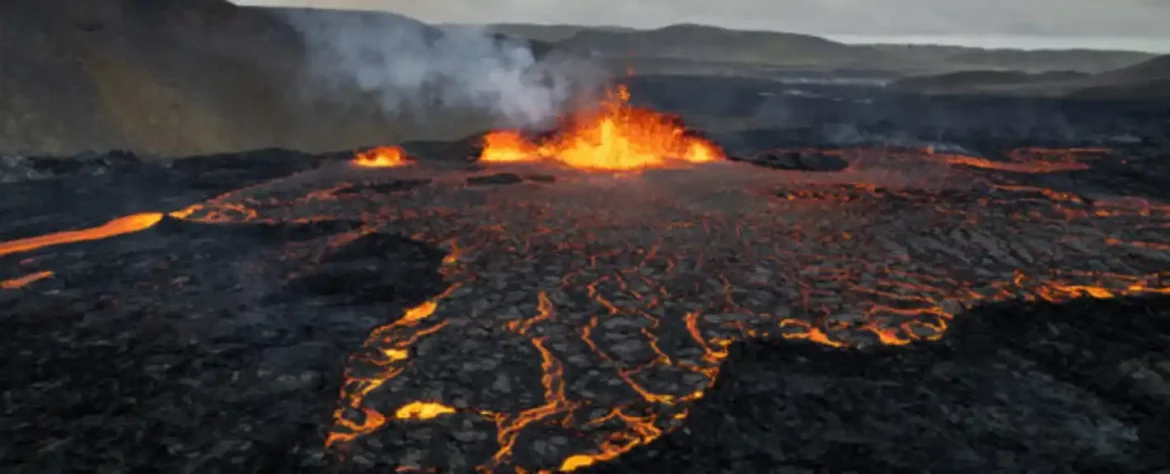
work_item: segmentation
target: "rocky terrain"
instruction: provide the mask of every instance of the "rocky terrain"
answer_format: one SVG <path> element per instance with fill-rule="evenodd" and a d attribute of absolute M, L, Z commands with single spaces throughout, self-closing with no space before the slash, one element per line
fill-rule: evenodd
<path fill-rule="evenodd" d="M 1162 472 L 1170 464 L 1170 104 L 1160 98 L 1166 58 L 1126 52 L 1025 52 L 850 46 L 810 36 L 677 25 L 652 31 L 500 25 L 490 44 L 528 38 L 537 59 L 587 55 L 616 68 L 635 63 L 639 72 L 613 81 L 629 94 L 592 130 L 585 118 L 503 136 L 546 143 L 491 150 L 496 116 L 456 106 L 388 114 L 382 98 L 358 81 L 332 83 L 327 97 L 305 89 L 312 48 L 289 15 L 374 29 L 389 20 L 420 33 L 421 45 L 440 44 L 462 31 L 388 15 L 243 9 L 219 0 L 77 2 L 7 0 L 0 7 L 0 320 L 7 331 L 0 358 L 0 471 L 13 473 L 132 472 L 220 473 L 545 472 Z M 674 160 L 605 172 L 548 143 L 601 147 L 583 158 L 632 153 Z"/>
<path fill-rule="evenodd" d="M 119 153 L 66 158 L 6 157 L 0 175 L 0 304 L 8 336 L 0 367 L 4 405 L 0 466 L 7 472 L 256 472 L 517 471 L 639 472 L 660 468 L 701 472 L 1067 472 L 1148 472 L 1167 467 L 1168 389 L 1170 172 L 1164 127 L 1170 108 L 1122 103 L 1066 104 L 1038 110 L 1035 102 L 988 101 L 942 139 L 927 141 L 920 122 L 933 111 L 970 108 L 957 98 L 903 102 L 902 117 L 856 126 L 852 142 L 810 126 L 696 131 L 728 151 L 730 160 L 640 173 L 597 173 L 544 163 L 477 162 L 480 139 L 402 142 L 413 161 L 394 167 L 368 167 L 352 153 L 309 154 L 278 149 L 170 160 Z M 1072 134 L 994 132 L 995 117 L 1017 117 L 1019 109 L 1066 117 Z M 841 101 L 804 97 L 833 114 Z M 1118 123 L 1133 137 L 1117 138 Z"/>

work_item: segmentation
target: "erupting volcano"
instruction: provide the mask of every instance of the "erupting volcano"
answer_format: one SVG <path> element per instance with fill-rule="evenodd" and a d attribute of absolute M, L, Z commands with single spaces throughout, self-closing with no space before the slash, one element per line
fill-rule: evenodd
<path fill-rule="evenodd" d="M 626 88 L 619 87 L 607 94 L 607 99 L 595 110 L 572 116 L 557 133 L 550 138 L 533 142 L 514 131 L 499 131 L 486 134 L 479 160 L 485 163 L 507 163 L 548 161 L 583 170 L 604 171 L 631 171 L 652 168 L 672 167 L 717 161 L 724 158 L 716 145 L 688 134 L 684 125 L 670 117 L 648 109 L 634 107 L 629 104 L 630 95 Z"/>
<path fill-rule="evenodd" d="M 934 344 L 963 313 L 982 305 L 1017 301 L 1050 302 L 1170 293 L 1170 204 L 1149 197 L 1077 193 L 1059 177 L 1125 158 L 1110 149 L 1019 148 L 985 156 L 937 153 L 929 149 L 874 147 L 816 149 L 849 165 L 835 174 L 768 170 L 750 157 L 727 162 L 719 145 L 691 134 L 674 118 L 630 105 L 628 92 L 620 88 L 600 106 L 568 119 L 556 132 L 535 138 L 507 130 L 485 134 L 478 165 L 454 169 L 407 157 L 404 146 L 383 147 L 256 182 L 171 210 L 131 215 L 98 227 L 0 242 L 0 258 L 24 258 L 3 291 L 27 291 L 55 283 L 65 290 L 83 279 L 50 278 L 67 272 L 80 243 L 138 233 L 137 245 L 111 245 L 110 266 L 142 277 L 117 284 L 122 302 L 103 302 L 93 313 L 134 305 L 136 316 L 186 314 L 176 346 L 193 347 L 238 333 L 266 318 L 293 321 L 287 330 L 263 332 L 275 339 L 305 332 L 324 337 L 349 325 L 375 326 L 347 358 L 324 445 L 346 463 L 427 472 L 570 472 L 611 461 L 681 428 L 696 405 L 712 390 L 736 341 L 771 340 L 816 343 L 829 351 Z M 177 255 L 206 255 L 222 247 L 217 265 L 184 267 Z M 215 382 L 227 386 L 279 370 L 263 365 L 252 375 L 239 370 Z M 756 154 L 807 159 L 814 151 L 769 149 Z M 278 382 L 301 388 L 299 374 Z M 230 404 L 256 395 L 241 390 Z M 322 318 L 327 329 L 304 329 Z"/>

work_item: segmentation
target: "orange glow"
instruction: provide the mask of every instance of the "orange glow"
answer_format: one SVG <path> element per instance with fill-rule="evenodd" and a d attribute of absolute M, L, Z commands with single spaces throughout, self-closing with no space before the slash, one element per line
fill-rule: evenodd
<path fill-rule="evenodd" d="M 948 162 L 955 165 L 963 165 L 978 168 L 1028 174 L 1040 174 L 1086 170 L 1091 168 L 1088 164 L 1076 162 L 1027 162 L 1023 163 L 1003 162 L 998 162 L 978 157 L 963 155 L 950 155 L 946 157 Z"/>
<path fill-rule="evenodd" d="M 408 165 L 412 162 L 407 156 L 406 152 L 401 148 L 396 146 L 389 146 L 385 147 L 379 147 L 357 154 L 352 162 L 356 166 L 370 168 L 388 168 L 399 167 Z"/>
<path fill-rule="evenodd" d="M 619 87 L 616 93 L 611 93 L 598 109 L 575 117 L 557 136 L 535 144 L 513 131 L 497 131 L 485 136 L 480 161 L 491 163 L 506 163 L 544 161 L 552 161 L 574 168 L 597 171 L 630 171 L 651 168 L 675 167 L 721 160 L 723 156 L 717 146 L 703 139 L 686 135 L 684 127 L 669 117 L 651 110 L 629 106 L 629 92 L 623 87 Z"/>
<path fill-rule="evenodd" d="M 416 401 L 407 404 L 398 409 L 395 414 L 395 418 L 402 420 L 429 420 L 441 416 L 455 413 L 455 409 L 439 403 L 431 402 L 420 402 Z"/>
<path fill-rule="evenodd" d="M 0 281 L 0 289 L 9 290 L 22 288 L 37 281 L 52 277 L 54 273 L 51 271 L 41 271 L 17 278 Z"/>
<path fill-rule="evenodd" d="M 422 337 L 441 330 L 447 323 L 443 322 L 427 327 L 420 327 L 438 308 L 437 300 L 430 300 L 406 310 L 402 317 L 392 323 L 376 328 L 367 339 L 366 345 L 379 348 L 377 352 L 364 355 L 355 353 L 354 357 L 361 357 L 367 362 L 386 369 L 378 373 L 360 376 L 347 372 L 341 392 L 342 405 L 334 411 L 334 427 L 327 436 L 326 447 L 348 442 L 375 431 L 387 422 L 386 416 L 371 408 L 362 406 L 367 395 L 403 372 L 400 365 L 410 359 L 410 348 Z M 425 420 L 444 414 L 442 405 L 424 402 L 414 402 L 399 409 L 394 416 L 399 419 L 410 419 Z M 346 414 L 348 407 L 363 413 L 361 421 L 350 420 Z"/>
<path fill-rule="evenodd" d="M 138 232 L 154 226 L 164 218 L 162 213 L 142 213 L 122 217 L 112 220 L 100 226 L 81 230 L 68 231 L 5 242 L 0 242 L 0 257 L 11 254 L 31 251 L 51 246 L 103 239 L 119 235 Z"/>
<path fill-rule="evenodd" d="M 903 346 L 941 338 L 956 315 L 978 305 L 1022 299 L 1056 301 L 1170 292 L 1170 274 L 1150 275 L 1064 271 L 1028 263 L 1014 273 L 1006 264 L 970 281 L 945 269 L 901 268 L 882 236 L 868 235 L 856 207 L 896 200 L 912 203 L 938 227 L 972 228 L 971 243 L 998 238 L 979 235 L 978 219 L 1055 223 L 1141 217 L 1133 227 L 1150 226 L 1151 231 L 1085 238 L 1081 245 L 1134 247 L 1145 252 L 1165 252 L 1170 245 L 1153 233 L 1170 219 L 1170 207 L 1140 200 L 1088 200 L 1074 193 L 1011 181 L 987 183 L 997 192 L 961 196 L 852 180 L 819 185 L 782 180 L 784 191 L 763 204 L 743 201 L 745 212 L 731 216 L 702 196 L 668 195 L 678 205 L 637 214 L 637 224 L 655 231 L 653 241 L 618 212 L 595 207 L 610 200 L 591 200 L 591 193 L 550 195 L 546 189 L 485 191 L 454 196 L 425 193 L 378 201 L 376 212 L 362 205 L 362 218 L 368 226 L 391 225 L 411 238 L 448 251 L 438 271 L 448 286 L 443 294 L 404 311 L 374 330 L 349 360 L 325 446 L 343 452 L 354 441 L 394 424 L 394 430 L 412 430 L 429 420 L 437 424 L 476 422 L 485 432 L 475 472 L 568 472 L 611 461 L 678 428 L 696 402 L 712 387 L 735 340 L 777 338 L 837 348 L 871 345 Z M 596 111 L 576 117 L 556 136 L 542 140 L 503 130 L 484 137 L 484 163 L 543 163 L 601 171 L 624 171 L 708 161 L 721 158 L 713 146 L 687 136 L 670 119 L 630 108 L 622 95 Z M 532 399 L 507 407 L 429 390 L 435 367 L 453 359 L 431 357 L 422 342 L 444 331 L 459 332 L 472 319 L 491 333 L 483 337 L 526 350 L 527 365 L 494 368 L 509 377 L 520 371 L 540 380 Z M 1022 174 L 1084 169 L 1099 151 L 1030 149 L 1008 152 L 1001 162 L 906 149 L 853 148 L 794 150 L 840 157 L 845 161 L 950 164 L 960 176 L 988 168 Z M 282 219 L 311 201 L 314 215 L 352 215 L 355 202 L 379 195 L 335 195 L 319 188 L 296 200 L 263 194 L 212 200 L 176 214 L 206 223 Z M 500 289 L 495 255 L 531 251 L 532 259 L 510 262 L 533 265 L 529 301 L 510 302 L 515 314 L 478 313 L 475 300 Z M 696 253 L 706 240 L 711 248 L 732 244 L 745 260 L 799 265 L 798 287 L 786 289 L 785 306 L 802 311 L 782 312 L 763 294 L 775 291 L 767 263 L 754 270 Z M 621 395 L 594 398 L 580 389 L 582 355 Z M 757 183 L 754 168 L 728 167 L 732 182 L 709 182 L 692 172 L 671 178 L 694 178 L 702 190 L 750 194 L 738 181 L 740 171 Z M 534 440 L 563 429 L 584 435 L 536 461 L 528 456 Z M 615 330 L 641 343 L 637 360 L 614 353 Z M 681 325 L 687 339 L 662 344 L 663 329 Z M 694 380 L 684 387 L 656 383 L 660 374 Z M 677 268 L 706 275 L 702 282 L 675 279 Z M 704 301 L 681 313 L 666 306 L 694 302 L 699 295 Z M 539 267 L 542 252 L 558 254 L 550 267 Z M 328 245 L 342 245 L 370 231 L 362 230 Z M 484 369 L 468 364 L 452 369 L 467 374 Z M 835 253 L 840 247 L 876 255 Z M 426 465 L 409 467 L 422 473 L 438 470 Z M 461 187 L 462 179 L 435 185 Z"/>
<path fill-rule="evenodd" d="M 322 188 L 309 175 L 242 188 L 167 214 L 168 218 L 199 224 L 289 223 L 332 218 L 361 220 L 361 228 L 280 248 L 285 262 L 323 262 L 324 252 L 388 229 L 447 252 L 438 271 L 447 289 L 442 294 L 396 313 L 370 332 L 361 349 L 350 353 L 324 445 L 342 452 L 354 441 L 392 425 L 395 431 L 413 430 L 428 422 L 445 425 L 471 423 L 484 432 L 468 459 L 477 472 L 569 472 L 611 461 L 678 428 L 714 384 L 735 340 L 780 339 L 832 347 L 903 346 L 941 338 L 955 317 L 980 304 L 1020 300 L 1062 302 L 1075 299 L 1170 293 L 1170 273 L 1140 274 L 1134 267 L 1117 273 L 1062 270 L 1033 257 L 1027 262 L 987 264 L 986 273 L 967 274 L 955 255 L 916 261 L 918 249 L 897 249 L 918 243 L 882 233 L 880 217 L 901 211 L 870 206 L 898 200 L 932 227 L 967 232 L 961 237 L 971 245 L 995 245 L 1008 224 L 1044 224 L 1068 234 L 1042 234 L 1093 250 L 1120 246 L 1147 264 L 1141 255 L 1169 251 L 1170 205 L 1133 198 L 1088 199 L 1072 192 L 1011 181 L 986 183 L 992 189 L 957 195 L 871 182 L 862 174 L 820 184 L 785 175 L 774 184 L 756 168 L 729 166 L 722 181 L 689 172 L 663 178 L 695 185 L 666 195 L 651 187 L 628 203 L 649 212 L 622 213 L 625 203 L 594 192 L 595 187 L 464 188 L 463 176 L 446 170 L 409 169 L 385 172 L 437 177 L 431 192 L 384 195 L 375 187 L 396 177 L 360 170 L 361 182 L 330 182 Z M 485 135 L 482 160 L 488 163 L 537 163 L 614 173 L 722 160 L 716 146 L 688 135 L 671 118 L 628 106 L 624 89 L 604 104 L 567 122 L 560 134 L 543 140 L 504 130 Z M 771 152 L 836 156 L 851 163 L 955 165 L 946 174 L 982 177 L 986 172 L 1041 173 L 1085 169 L 1102 149 L 1019 149 L 992 160 L 913 149 L 776 149 Z M 509 380 L 530 380 L 532 394 L 508 403 L 429 388 L 448 382 L 447 371 L 458 374 L 497 371 Z M 144 214 L 118 219 L 98 228 L 0 243 L 0 255 L 62 243 L 83 233 L 90 240 L 151 227 L 164 215 Z M 497 341 L 507 357 L 500 365 L 478 350 L 454 357 L 440 345 L 461 337 L 472 321 L 489 352 Z M 386 147 L 353 156 L 353 167 L 394 167 L 413 162 L 399 147 Z M 532 458 L 532 442 L 564 430 L 572 443 Z M 0 289 L 20 288 L 53 274 L 42 272 L 0 282 Z M 588 180 L 621 191 L 641 184 L 604 175 Z M 53 263 L 47 259 L 21 262 L 24 274 Z M 601 394 L 582 381 L 585 369 L 589 382 L 601 381 L 614 388 Z M 499 306 L 478 303 L 499 292 L 510 300 Z M 767 184 L 765 201 L 741 183 Z M 924 236 L 924 243 L 944 244 L 960 237 Z M 397 471 L 438 472 L 438 467 L 402 466 Z M 511 300 L 516 285 L 525 285 L 526 300 Z M 638 342 L 637 350 L 622 351 L 615 344 Z M 1127 219 L 1096 227 L 1105 219 Z"/>
<path fill-rule="evenodd" d="M 1011 161 L 995 161 L 980 157 L 965 155 L 937 153 L 930 152 L 934 156 L 944 158 L 949 164 L 969 167 L 1025 174 L 1041 174 L 1088 170 L 1092 167 L 1084 161 L 1108 154 L 1112 151 L 1107 148 L 1062 148 L 1056 149 L 1032 147 L 1015 149 L 1007 153 L 1007 158 Z"/>

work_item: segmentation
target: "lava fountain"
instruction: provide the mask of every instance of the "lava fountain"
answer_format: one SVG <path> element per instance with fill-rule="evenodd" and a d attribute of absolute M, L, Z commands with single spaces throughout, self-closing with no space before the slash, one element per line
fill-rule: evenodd
<path fill-rule="evenodd" d="M 606 99 L 596 109 L 582 112 L 567 119 L 558 133 L 549 139 L 530 141 L 516 131 L 497 131 L 486 134 L 479 161 L 485 163 L 552 162 L 579 169 L 594 171 L 634 171 L 649 168 L 683 167 L 689 165 L 719 161 L 724 158 L 719 147 L 705 140 L 687 134 L 684 126 L 672 117 L 647 109 L 632 106 L 629 102 L 630 94 L 624 86 L 608 93 Z"/>
<path fill-rule="evenodd" d="M 358 153 L 351 162 L 356 166 L 366 168 L 393 168 L 405 166 L 413 163 L 407 156 L 406 152 L 400 147 L 394 146 L 384 146 Z"/>

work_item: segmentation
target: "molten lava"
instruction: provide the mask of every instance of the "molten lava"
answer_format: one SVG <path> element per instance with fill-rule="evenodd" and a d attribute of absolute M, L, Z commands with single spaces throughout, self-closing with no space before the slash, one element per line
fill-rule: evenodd
<path fill-rule="evenodd" d="M 395 146 L 389 146 L 385 147 L 379 147 L 357 154 L 352 162 L 355 166 L 371 168 L 391 168 L 405 166 L 411 163 L 406 153 L 402 148 Z"/>
<path fill-rule="evenodd" d="M 712 181 L 707 173 L 662 173 L 636 180 L 598 178 L 536 186 L 468 186 L 460 171 L 415 168 L 375 173 L 368 188 L 351 183 L 306 186 L 325 175 L 306 174 L 237 190 L 165 215 L 169 218 L 204 224 L 305 222 L 325 216 L 363 221 L 361 228 L 323 239 L 290 242 L 280 255 L 308 267 L 375 231 L 399 234 L 449 251 L 438 269 L 447 290 L 400 312 L 374 330 L 348 360 L 325 446 L 342 451 L 387 426 L 425 434 L 401 437 L 425 450 L 430 439 L 428 423 L 477 430 L 465 461 L 483 473 L 571 471 L 611 460 L 679 428 L 693 406 L 713 385 L 734 340 L 783 338 L 840 348 L 864 344 L 904 345 L 941 337 L 955 316 L 978 304 L 1016 300 L 1049 301 L 1170 293 L 1170 273 L 1162 270 L 1170 254 L 1170 205 L 1131 197 L 1088 199 L 1064 190 L 1008 180 L 967 191 L 885 187 L 881 175 L 840 174 L 850 181 L 818 183 L 779 174 L 773 182 L 757 168 L 736 164 Z M 597 111 L 579 116 L 557 136 L 534 142 L 509 131 L 485 136 L 484 162 L 545 162 L 596 171 L 623 171 L 715 161 L 722 157 L 715 145 L 687 135 L 672 119 L 626 105 L 628 95 L 621 90 Z M 791 150 L 842 157 L 851 163 L 945 163 L 965 177 L 986 171 L 1028 174 L 1082 170 L 1100 149 L 1019 149 L 995 160 L 906 149 Z M 0 243 L 0 256 L 63 243 L 91 240 L 146 229 L 161 221 L 163 213 L 128 216 L 99 227 Z M 357 167 L 395 167 L 411 163 L 400 148 L 367 150 L 352 161 Z M 390 194 L 373 185 L 400 179 L 399 173 L 437 178 L 428 185 Z M 18 288 L 51 276 L 49 271 L 0 282 L 0 288 Z M 436 472 L 431 460 L 404 462 L 399 471 Z M 762 191 L 744 185 L 765 183 Z"/>
<path fill-rule="evenodd" d="M 365 396 L 402 372 L 400 365 L 409 359 L 410 348 L 419 338 L 442 329 L 448 323 L 442 322 L 430 327 L 420 327 L 421 323 L 429 319 L 437 309 L 437 298 L 408 309 L 402 318 L 389 325 L 380 327 L 371 333 L 366 343 L 368 345 L 379 344 L 380 350 L 371 354 L 355 354 L 354 358 L 364 360 L 388 369 L 387 371 L 360 377 L 347 372 L 345 384 L 341 387 L 341 398 L 345 401 L 334 413 L 334 423 L 346 431 L 331 431 L 326 440 L 327 446 L 351 441 L 363 435 L 376 431 L 386 423 L 386 417 L 377 411 L 361 405 Z M 401 407 L 395 415 L 398 419 L 428 419 L 453 412 L 436 403 L 424 402 L 414 402 Z M 350 421 L 346 416 L 346 407 L 363 412 L 363 422 Z"/>
<path fill-rule="evenodd" d="M 717 146 L 703 139 L 687 135 L 684 127 L 669 117 L 651 110 L 630 106 L 628 90 L 620 86 L 615 93 L 611 93 L 598 109 L 576 116 L 554 137 L 537 142 L 529 141 L 518 133 L 510 131 L 496 131 L 485 136 L 480 161 L 492 163 L 506 163 L 540 161 L 554 161 L 573 168 L 598 171 L 630 171 L 651 168 L 675 167 L 721 160 L 724 156 Z"/>
<path fill-rule="evenodd" d="M 420 402 L 416 401 L 407 404 L 397 410 L 394 417 L 401 420 L 429 420 L 444 415 L 455 413 L 455 409 L 439 403 L 433 402 Z"/>
<path fill-rule="evenodd" d="M 150 212 L 130 215 L 112 220 L 100 226 L 86 229 L 62 232 L 5 242 L 0 242 L 0 257 L 10 254 L 30 251 L 51 246 L 103 239 L 119 235 L 138 232 L 154 226 L 163 219 L 163 214 Z"/>
<path fill-rule="evenodd" d="M 6 290 L 19 289 L 41 280 L 52 277 L 55 274 L 51 271 L 41 271 L 13 279 L 9 279 L 0 281 L 0 289 Z"/>
<path fill-rule="evenodd" d="M 1105 148 L 1077 148 L 1055 149 L 1031 147 L 1011 150 L 1007 155 L 1010 161 L 993 161 L 985 158 L 965 155 L 935 153 L 931 152 L 932 155 L 941 157 L 953 165 L 1026 174 L 1041 174 L 1088 170 L 1092 167 L 1084 161 L 1110 154 L 1110 150 Z"/>

